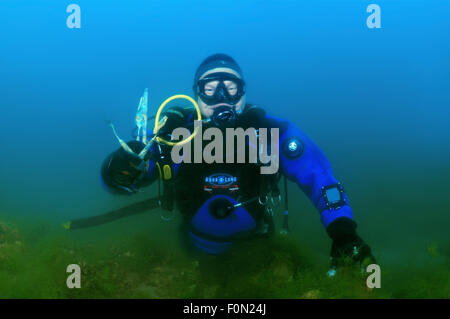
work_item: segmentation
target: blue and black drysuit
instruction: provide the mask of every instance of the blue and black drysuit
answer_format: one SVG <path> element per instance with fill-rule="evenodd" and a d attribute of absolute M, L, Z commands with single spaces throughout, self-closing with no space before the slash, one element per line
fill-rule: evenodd
<path fill-rule="evenodd" d="M 187 163 L 175 164 L 170 162 L 170 148 L 162 146 L 153 148 L 153 155 L 148 158 L 145 172 L 138 170 L 139 161 L 120 149 L 107 156 L 102 168 L 102 177 L 104 184 L 108 189 L 117 193 L 130 194 L 133 190 L 145 186 L 160 177 L 166 184 L 164 197 L 169 200 L 169 204 L 162 204 L 167 208 L 172 209 L 171 200 L 175 202 L 185 221 L 184 228 L 192 245 L 208 253 L 219 254 L 229 248 L 235 241 L 254 236 L 265 235 L 273 230 L 273 222 L 260 199 L 276 189 L 278 177 L 260 175 L 260 164 L 224 164 Z M 361 258 L 370 254 L 370 249 L 355 232 L 356 226 L 348 199 L 341 185 L 333 175 L 329 162 L 318 146 L 297 127 L 289 121 L 269 116 L 259 108 L 247 105 L 234 127 L 279 128 L 279 171 L 277 175 L 285 175 L 290 181 L 295 182 L 310 200 L 317 210 L 323 225 L 333 240 L 332 257 L 336 257 L 341 253 L 351 254 L 355 247 L 361 248 Z M 173 112 L 165 112 L 169 119 L 166 125 L 168 134 L 173 128 L 184 126 L 192 129 L 192 113 L 180 108 Z M 138 153 L 145 146 L 139 142 L 133 141 L 127 144 Z M 170 180 L 158 175 L 165 174 L 164 166 L 170 166 Z M 230 210 L 229 207 L 247 201 L 245 205 Z M 161 162 L 161 154 L 165 161 Z M 260 200 L 250 200 L 256 198 Z"/>

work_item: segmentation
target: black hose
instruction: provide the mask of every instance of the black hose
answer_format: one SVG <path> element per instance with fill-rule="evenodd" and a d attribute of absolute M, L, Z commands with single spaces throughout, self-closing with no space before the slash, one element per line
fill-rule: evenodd
<path fill-rule="evenodd" d="M 159 197 L 155 197 L 141 202 L 132 204 L 128 206 L 115 210 L 106 213 L 101 215 L 73 220 L 63 225 L 67 230 L 71 230 L 96 226 L 108 223 L 121 218 L 133 215 L 144 213 L 156 208 L 160 206 L 159 202 Z"/>
<path fill-rule="evenodd" d="M 284 176 L 284 187 L 285 193 L 284 200 L 285 208 L 284 212 L 283 225 L 282 227 L 283 231 L 287 233 L 289 231 L 288 218 L 288 191 L 287 182 L 287 178 L 288 177 Z"/>

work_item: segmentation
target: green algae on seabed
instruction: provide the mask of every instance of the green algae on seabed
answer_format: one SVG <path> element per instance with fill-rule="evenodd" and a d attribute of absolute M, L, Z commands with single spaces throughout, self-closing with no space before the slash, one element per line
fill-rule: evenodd
<path fill-rule="evenodd" d="M 10 226 L 5 223 L 0 222 L 0 267 L 7 270 L 14 269 L 15 265 L 15 259 L 12 257 L 19 254 L 23 248 L 22 241 L 17 230 Z"/>
<path fill-rule="evenodd" d="M 0 229 L 0 298 L 392 298 L 450 298 L 449 256 L 446 264 L 406 275 L 407 269 L 396 269 L 382 266 L 382 288 L 370 290 L 365 285 L 366 274 L 353 267 L 343 268 L 335 278 L 325 277 L 327 266 L 315 261 L 314 252 L 305 249 L 289 237 L 276 236 L 272 238 L 258 239 L 243 243 L 225 255 L 219 256 L 200 255 L 193 256 L 172 248 L 162 247 L 159 238 L 140 233 L 120 243 L 82 243 L 49 226 L 39 225 L 19 231 L 14 225 L 1 223 Z M 67 289 L 66 284 L 66 266 L 73 263 L 80 265 L 82 273 L 81 289 Z M 403 280 L 397 277 L 403 273 Z"/>

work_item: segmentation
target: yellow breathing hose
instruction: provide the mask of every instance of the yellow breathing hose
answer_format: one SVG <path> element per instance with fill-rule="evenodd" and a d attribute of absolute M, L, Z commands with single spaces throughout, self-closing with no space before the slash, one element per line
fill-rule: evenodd
<path fill-rule="evenodd" d="M 198 131 L 198 127 L 195 128 L 193 133 L 187 138 L 181 141 L 177 142 L 171 142 L 157 136 L 156 135 L 160 129 L 164 126 L 159 124 L 162 111 L 168 103 L 176 99 L 185 99 L 192 103 L 196 110 L 197 114 L 197 120 L 200 121 L 202 120 L 201 113 L 200 109 L 196 101 L 189 96 L 181 94 L 177 95 L 174 95 L 165 100 L 161 105 L 158 110 L 155 119 L 155 124 L 153 132 L 156 136 L 155 139 L 157 142 L 165 144 L 169 146 L 182 145 L 186 144 L 194 138 Z"/>

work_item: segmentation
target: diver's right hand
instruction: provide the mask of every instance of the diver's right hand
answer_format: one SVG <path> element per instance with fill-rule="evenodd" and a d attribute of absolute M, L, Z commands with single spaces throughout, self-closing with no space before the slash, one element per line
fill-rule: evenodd
<path fill-rule="evenodd" d="M 188 120 L 190 116 L 190 110 L 182 107 L 175 106 L 170 108 L 163 112 L 162 117 L 167 119 L 165 123 L 158 132 L 158 136 L 170 139 L 170 136 L 174 129 L 184 127 L 189 124 Z"/>
<path fill-rule="evenodd" d="M 121 188 L 125 188 L 128 192 L 133 192 L 133 185 L 145 175 L 147 167 L 146 161 L 133 154 L 127 152 L 122 148 L 120 148 L 111 154 L 105 161 L 102 168 L 102 174 L 104 181 L 108 184 L 116 184 Z M 134 153 L 138 154 L 146 145 L 138 141 L 131 141 L 126 144 L 132 149 Z"/>

